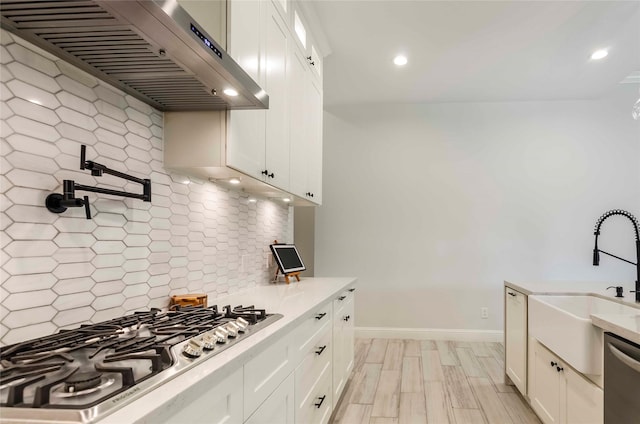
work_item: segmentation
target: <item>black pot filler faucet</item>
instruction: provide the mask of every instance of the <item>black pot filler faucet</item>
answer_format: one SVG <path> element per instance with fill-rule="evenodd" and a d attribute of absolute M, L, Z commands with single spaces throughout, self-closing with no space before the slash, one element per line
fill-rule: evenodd
<path fill-rule="evenodd" d="M 631 264 L 636 266 L 636 273 L 635 290 L 630 292 L 635 292 L 635 301 L 640 303 L 640 229 L 638 219 L 633 215 L 626 211 L 617 209 L 608 211 L 599 218 L 595 226 L 594 234 L 595 236 L 595 244 L 593 252 L 593 265 L 598 267 L 600 259 L 599 253 L 603 253 L 607 255 Z M 635 263 L 604 251 L 598 248 L 598 237 L 600 234 L 600 229 L 604 221 L 608 218 L 615 215 L 619 215 L 627 217 L 633 224 L 635 233 L 636 255 L 636 261 Z"/>

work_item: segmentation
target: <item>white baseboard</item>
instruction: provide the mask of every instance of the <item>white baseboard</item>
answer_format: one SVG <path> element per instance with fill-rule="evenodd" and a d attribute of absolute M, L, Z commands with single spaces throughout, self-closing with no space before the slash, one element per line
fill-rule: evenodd
<path fill-rule="evenodd" d="M 495 330 L 478 330 L 456 329 L 439 329 L 417 328 L 370 327 L 355 327 L 355 336 L 359 338 L 407 339 L 424 340 L 443 340 L 460 341 L 483 342 L 503 342 L 503 332 Z"/>

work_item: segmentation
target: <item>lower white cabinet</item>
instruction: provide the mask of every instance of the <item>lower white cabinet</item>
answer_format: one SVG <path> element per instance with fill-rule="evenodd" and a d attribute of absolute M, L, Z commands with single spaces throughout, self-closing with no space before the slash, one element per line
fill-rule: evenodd
<path fill-rule="evenodd" d="M 353 367 L 354 359 L 354 289 L 352 288 L 341 293 L 333 302 L 334 308 L 334 319 L 333 328 L 334 338 L 333 361 L 333 406 L 335 407 L 340 398 Z"/>
<path fill-rule="evenodd" d="M 176 423 L 180 422 L 218 424 L 241 424 L 243 420 L 243 392 L 242 388 L 243 378 L 243 370 L 241 366 L 230 375 L 215 384 L 211 385 L 203 381 L 187 393 L 183 393 L 183 396 L 176 397 L 175 403 L 168 414 L 165 409 L 161 412 L 148 415 L 137 423 Z"/>
<path fill-rule="evenodd" d="M 509 287 L 505 287 L 505 293 L 504 297 L 505 307 L 505 373 L 523 395 L 527 395 L 527 340 L 528 336 L 527 325 L 527 296 Z"/>
<path fill-rule="evenodd" d="M 586 424 L 603 424 L 603 391 L 596 385 L 579 374 L 535 339 L 531 338 L 529 342 L 531 346 L 529 396 L 532 407 L 542 421 L 546 424 L 571 424 L 575 423 Z"/>
<path fill-rule="evenodd" d="M 203 382 L 192 401 L 190 396 L 176 397 L 185 403 L 175 415 L 149 416 L 147 422 L 187 422 L 231 424 L 239 423 L 258 424 L 327 424 L 336 402 L 340 397 L 353 366 L 354 341 L 353 326 L 354 311 L 353 288 L 344 291 L 335 298 L 317 306 L 296 326 L 268 344 L 222 381 L 210 387 Z"/>
<path fill-rule="evenodd" d="M 296 424 L 326 424 L 329 420 L 333 409 L 332 398 L 332 369 L 330 361 L 327 361 L 320 374 L 314 383 L 308 391 L 301 393 L 298 392 L 298 387 L 296 387 Z M 299 377 L 296 372 L 296 379 Z"/>
<path fill-rule="evenodd" d="M 257 356 L 245 363 L 244 368 L 244 416 L 249 417 L 253 412 L 280 384 L 294 369 L 295 365 L 295 350 L 293 344 L 293 335 L 289 333 L 266 348 Z"/>
<path fill-rule="evenodd" d="M 268 397 L 260 406 L 249 418 L 246 422 L 248 424 L 294 424 L 295 420 L 294 389 L 294 381 L 293 376 L 291 373 Z"/>

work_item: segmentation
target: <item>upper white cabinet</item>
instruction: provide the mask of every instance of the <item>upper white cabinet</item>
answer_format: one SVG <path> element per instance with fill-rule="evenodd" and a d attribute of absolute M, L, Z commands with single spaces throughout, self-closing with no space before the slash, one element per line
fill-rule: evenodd
<path fill-rule="evenodd" d="M 269 110 L 241 110 L 225 112 L 205 112 L 195 118 L 196 114 L 167 112 L 165 122 L 165 166 L 203 177 L 222 179 L 241 177 L 241 188 L 249 192 L 257 192 L 272 197 L 277 196 L 278 190 L 296 195 L 295 205 L 321 204 L 322 158 L 322 98 L 321 57 L 310 32 L 305 29 L 305 44 L 301 43 L 295 28 L 295 18 L 304 26 L 299 3 L 285 0 L 230 0 L 226 2 L 213 1 L 189 2 L 199 9 L 198 16 L 208 14 L 217 18 L 221 4 L 226 6 L 226 50 L 269 95 Z"/>
<path fill-rule="evenodd" d="M 271 0 L 252 1 L 232 0 L 229 4 L 229 21 L 228 53 L 235 58 L 262 87 L 269 95 L 269 109 L 256 111 L 230 111 L 228 118 L 228 148 L 227 165 L 244 173 L 286 191 L 289 191 L 289 125 L 287 87 L 288 67 L 289 31 L 279 9 L 282 5 Z"/>

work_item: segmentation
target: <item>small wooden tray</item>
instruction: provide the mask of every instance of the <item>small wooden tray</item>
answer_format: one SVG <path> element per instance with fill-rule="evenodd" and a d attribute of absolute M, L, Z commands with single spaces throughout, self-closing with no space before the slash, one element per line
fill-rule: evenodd
<path fill-rule="evenodd" d="M 183 306 L 198 306 L 207 307 L 207 300 L 208 296 L 205 294 L 197 293 L 195 294 L 185 294 L 175 295 L 171 296 L 170 306 L 176 305 Z"/>

